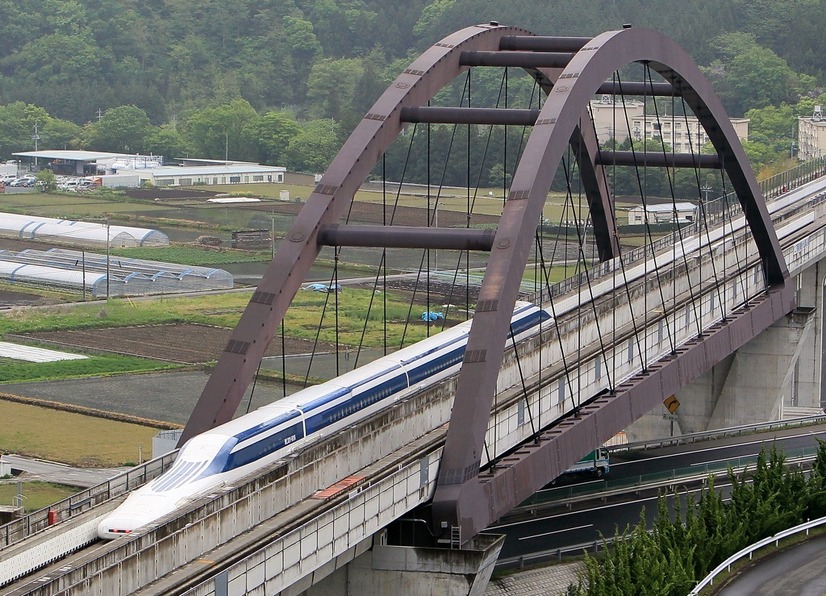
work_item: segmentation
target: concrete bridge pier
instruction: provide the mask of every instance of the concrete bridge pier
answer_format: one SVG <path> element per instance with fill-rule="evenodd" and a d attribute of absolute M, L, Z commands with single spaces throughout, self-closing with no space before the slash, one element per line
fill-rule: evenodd
<path fill-rule="evenodd" d="M 377 534 L 370 549 L 304 592 L 305 596 L 352 596 L 368 594 L 398 594 L 404 596 L 430 596 L 434 594 L 449 596 L 483 596 L 504 542 L 503 535 L 479 534 L 464 547 L 455 549 L 397 546 L 384 544 L 384 532 Z"/>
<path fill-rule="evenodd" d="M 782 419 L 785 407 L 801 406 L 801 387 L 811 389 L 811 384 L 798 384 L 802 352 L 810 344 L 814 326 L 814 312 L 810 309 L 798 309 L 776 323 L 679 392 L 677 397 L 681 404 L 677 414 L 680 433 L 688 433 Z"/>
<path fill-rule="evenodd" d="M 825 269 L 820 261 L 799 272 L 793 279 L 796 286 L 796 309 L 757 337 L 753 339 L 676 394 L 680 404 L 675 416 L 671 416 L 664 406 L 658 407 L 626 429 L 629 440 L 644 440 L 814 414 L 826 407 L 826 389 L 821 381 L 826 358 L 823 352 L 823 324 Z"/>
<path fill-rule="evenodd" d="M 819 261 L 801 272 L 796 278 L 798 286 L 797 295 L 797 315 L 809 314 L 809 326 L 802 337 L 793 386 L 789 395 L 790 401 L 786 405 L 792 408 L 823 409 L 826 405 L 826 396 L 821 381 L 823 366 L 823 326 L 824 268 L 820 266 L 823 261 Z"/>

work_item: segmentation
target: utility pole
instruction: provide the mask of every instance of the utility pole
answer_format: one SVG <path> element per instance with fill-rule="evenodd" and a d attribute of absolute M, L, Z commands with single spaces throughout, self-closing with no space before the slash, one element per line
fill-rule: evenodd
<path fill-rule="evenodd" d="M 40 138 L 38 132 L 38 128 L 39 124 L 37 121 L 34 126 L 34 133 L 32 137 L 34 144 L 35 153 L 38 151 L 38 142 Z M 35 171 L 37 168 L 37 156 L 35 156 L 34 164 L 35 166 Z"/>
<path fill-rule="evenodd" d="M 110 295 L 110 223 L 108 215 L 106 221 L 106 298 L 108 303 Z"/>

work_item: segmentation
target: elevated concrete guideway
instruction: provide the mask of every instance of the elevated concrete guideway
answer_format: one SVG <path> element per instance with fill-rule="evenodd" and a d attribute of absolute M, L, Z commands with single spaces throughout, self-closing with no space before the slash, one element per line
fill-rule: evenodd
<path fill-rule="evenodd" d="M 337 568 L 372 548 L 372 568 L 395 577 L 423 566 L 429 555 L 422 551 L 405 555 L 382 543 L 382 527 L 432 498 L 456 378 L 402 402 L 365 426 L 354 427 L 288 460 L 247 485 L 225 489 L 217 498 L 194 504 L 185 514 L 157 527 L 98 548 L 94 557 L 69 570 L 49 572 L 49 580 L 39 577 L 18 593 L 45 593 L 49 586 L 83 585 L 85 589 L 121 594 L 140 589 L 150 577 L 179 582 L 203 577 L 201 588 L 187 587 L 195 593 L 221 592 L 224 585 L 232 593 L 266 585 L 268 593 L 296 593 L 329 576 L 332 583 L 342 580 Z M 561 342 L 525 343 L 519 346 L 519 361 L 512 352 L 504 359 L 496 408 L 488 430 L 489 443 L 497 442 L 502 453 L 531 435 L 526 409 L 550 423 L 548 412 L 561 414 L 602 391 L 607 383 L 592 355 L 599 318 L 614 316 L 614 309 L 599 305 L 615 289 L 606 264 L 606 275 L 594 281 L 595 318 L 583 327 L 564 323 L 578 307 L 574 296 L 583 289 L 571 287 L 569 296 L 557 297 L 559 328 L 568 330 L 560 344 L 580 341 L 582 358 L 569 373 L 580 380 L 579 392 L 565 394 L 564 372 L 558 364 L 550 371 L 539 363 L 559 363 L 555 353 Z M 816 180 L 769 204 L 791 273 L 800 274 L 823 257 L 826 207 L 822 199 L 826 181 Z M 714 259 L 743 266 L 729 269 L 723 286 L 705 285 L 700 325 L 705 327 L 720 319 L 723 303 L 732 308 L 749 288 L 759 283 L 759 261 L 753 254 L 748 260 L 731 258 L 732 245 L 718 244 Z M 622 376 L 634 375 L 645 364 L 628 336 L 619 336 L 608 355 L 622 363 Z M 646 362 L 654 362 L 669 351 L 660 320 L 651 321 L 646 333 Z M 680 342 L 695 336 L 697 322 L 684 314 L 678 290 L 669 323 Z M 630 299 L 639 306 L 645 302 L 645 260 L 627 267 Z M 682 245 L 691 254 L 704 254 L 703 244 L 719 242 L 713 231 Z M 469 572 L 458 560 L 452 573 L 445 569 L 445 576 L 456 581 Z M 687 280 L 701 264 L 701 259 L 688 259 L 695 264 L 675 286 L 687 290 Z M 487 544 L 464 550 L 477 553 L 477 563 L 484 565 Z M 658 266 L 675 256 L 674 249 L 665 247 L 657 257 Z M 315 494 L 319 488 L 335 486 L 345 477 L 349 482 L 324 494 Z M 228 561 L 217 575 L 206 561 Z M 527 407 L 521 396 L 523 377 L 529 394 Z M 561 454 L 574 460 L 579 454 Z"/>

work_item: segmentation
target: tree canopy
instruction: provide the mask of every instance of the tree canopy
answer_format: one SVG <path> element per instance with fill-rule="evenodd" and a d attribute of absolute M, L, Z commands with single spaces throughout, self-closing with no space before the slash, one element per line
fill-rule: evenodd
<path fill-rule="evenodd" d="M 37 123 L 43 146 L 150 151 L 275 162 L 318 164 L 327 140 L 300 140 L 307 130 L 333 131 L 340 144 L 390 82 L 423 50 L 454 30 L 506 14 L 508 24 L 529 27 L 535 34 L 591 36 L 625 23 L 659 29 L 683 45 L 705 70 L 731 116 L 754 118 L 749 154 L 761 160 L 758 167 L 778 157 L 788 138 L 756 110 L 779 109 L 785 119 L 811 113 L 811 102 L 823 92 L 826 77 L 817 50 L 826 21 L 825 0 L 682 0 L 662 0 L 655 10 L 636 1 L 554 0 L 544 3 L 521 0 L 412 0 L 400 4 L 371 0 L 240 0 L 236 2 L 167 0 L 0 0 L 0 157 L 32 148 L 33 127 Z M 473 105 L 496 105 L 501 99 L 502 73 L 493 71 L 478 74 L 473 81 Z M 510 76 L 509 93 L 535 93 L 529 77 Z M 17 117 L 21 105 L 39 109 L 34 119 Z M 311 154 L 298 159 L 297 147 L 306 148 Z M 313 123 L 332 119 L 333 127 Z"/>

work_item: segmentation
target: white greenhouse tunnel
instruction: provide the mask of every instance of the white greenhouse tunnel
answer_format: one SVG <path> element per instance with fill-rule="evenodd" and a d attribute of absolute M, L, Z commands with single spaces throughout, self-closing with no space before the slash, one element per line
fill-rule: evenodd
<path fill-rule="evenodd" d="M 141 246 L 169 246 L 169 239 L 167 235 L 154 229 L 115 225 L 102 222 L 87 222 L 5 213 L 0 213 L 0 234 L 30 240 L 57 240 L 67 243 L 106 247 L 108 241 L 110 248 L 121 248 Z"/>
<path fill-rule="evenodd" d="M 92 297 L 134 296 L 154 294 L 193 292 L 234 288 L 234 278 L 230 273 L 222 269 L 184 265 L 139 259 L 123 258 L 63 249 L 51 249 L 46 251 L 25 250 L 18 253 L 0 250 L 0 280 L 31 283 L 88 292 Z"/>

